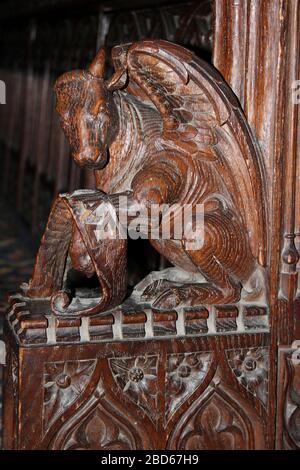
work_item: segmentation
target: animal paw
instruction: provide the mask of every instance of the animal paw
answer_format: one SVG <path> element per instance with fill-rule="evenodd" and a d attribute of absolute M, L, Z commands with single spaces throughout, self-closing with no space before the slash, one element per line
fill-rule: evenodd
<path fill-rule="evenodd" d="M 175 291 L 174 282 L 163 279 L 160 279 L 153 282 L 146 287 L 141 296 L 143 300 L 147 300 L 149 301 L 156 300 L 159 294 L 161 294 L 173 288 Z"/>
<path fill-rule="evenodd" d="M 170 309 L 173 308 L 177 307 L 182 301 L 181 295 L 180 294 L 180 290 L 177 288 L 171 288 L 166 290 L 153 302 L 153 307 L 158 308 Z"/>

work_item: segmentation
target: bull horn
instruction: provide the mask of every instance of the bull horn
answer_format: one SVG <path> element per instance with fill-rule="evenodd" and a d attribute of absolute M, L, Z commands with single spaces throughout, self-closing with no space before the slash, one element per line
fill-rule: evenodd
<path fill-rule="evenodd" d="M 104 77 L 105 63 L 105 48 L 101 47 L 97 53 L 96 56 L 92 62 L 89 67 L 89 72 L 96 78 L 102 78 Z"/>
<path fill-rule="evenodd" d="M 126 69 L 122 70 L 119 70 L 114 73 L 106 82 L 107 90 L 112 91 L 123 88 L 125 86 L 127 79 L 127 73 Z"/>

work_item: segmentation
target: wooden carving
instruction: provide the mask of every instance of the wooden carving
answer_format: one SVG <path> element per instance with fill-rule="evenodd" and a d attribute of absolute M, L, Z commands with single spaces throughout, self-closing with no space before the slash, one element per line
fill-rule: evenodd
<path fill-rule="evenodd" d="M 27 297 L 51 297 L 51 306 L 53 313 L 59 316 L 65 314 L 69 316 L 75 316 L 79 311 L 81 316 L 88 316 L 119 304 L 126 292 L 126 239 L 109 239 L 98 241 L 95 229 L 94 214 L 102 203 L 107 204 L 107 197 L 100 192 L 88 191 L 78 191 L 73 196 L 63 195 L 58 197 L 52 208 L 35 265 L 33 278 L 25 288 Z M 72 294 L 67 277 L 70 264 L 79 272 L 83 271 L 88 278 L 96 274 L 101 288 L 101 297 L 97 291 L 89 290 L 88 293 L 81 291 L 79 295 L 75 296 L 75 301 L 70 305 Z"/>
<path fill-rule="evenodd" d="M 119 359 L 111 359 L 109 363 L 112 374 L 121 391 L 131 400 L 139 406 L 150 418 L 154 423 L 157 418 L 158 420 L 157 405 L 158 385 L 157 368 L 158 356 L 148 356 L 146 357 L 131 357 Z"/>
<path fill-rule="evenodd" d="M 149 226 L 141 229 L 153 245 L 174 267 L 166 272 L 153 273 L 140 284 L 135 292 L 135 301 L 149 303 L 157 309 L 164 309 L 205 304 L 219 304 L 234 303 L 250 295 L 261 299 L 264 290 L 263 279 L 258 273 L 264 263 L 265 253 L 264 238 L 265 208 L 262 184 L 262 164 L 258 150 L 236 98 L 219 74 L 210 66 L 182 47 L 161 40 L 145 41 L 116 47 L 111 51 L 115 72 L 108 80 L 104 78 L 105 51 L 101 48 L 88 69 L 65 73 L 56 81 L 57 108 L 63 129 L 71 145 L 72 157 L 79 166 L 95 170 L 98 191 L 90 193 L 80 214 L 74 214 L 86 195 L 76 193 L 65 197 L 68 204 L 55 212 L 54 228 L 48 225 L 39 253 L 33 278 L 26 293 L 30 297 L 52 297 L 52 311 L 58 315 L 90 315 L 104 311 L 122 301 L 125 296 L 125 280 L 124 263 L 126 247 L 124 240 L 91 241 L 92 236 L 84 222 L 92 210 L 103 207 L 104 201 L 115 208 L 120 221 L 122 213 L 118 201 L 118 195 L 127 196 L 127 215 L 135 208 L 144 209 L 148 215 L 155 204 L 165 208 L 161 213 L 160 227 L 168 217 L 173 228 L 177 221 L 171 205 L 204 205 L 204 236 L 201 248 L 189 249 L 189 242 L 194 235 L 191 227 L 187 228 L 181 238 L 164 239 L 151 237 Z M 100 283 L 102 300 L 92 303 L 92 307 L 84 307 L 85 302 L 66 297 L 65 274 L 65 263 L 90 277 L 96 272 Z M 52 277 L 47 284 L 45 273 L 50 272 Z M 252 281 L 254 272 L 261 283 Z M 58 249 L 49 257 L 54 244 Z M 119 294 L 114 295 L 109 291 L 115 288 Z M 62 231 L 59 235 L 57 227 L 61 227 Z"/>
<path fill-rule="evenodd" d="M 94 371 L 96 362 L 95 360 L 84 360 L 81 361 L 54 362 L 45 364 L 44 383 L 44 395 L 43 418 L 43 424 L 45 433 L 60 415 L 77 400 L 86 387 Z"/>
<path fill-rule="evenodd" d="M 252 394 L 259 399 L 267 407 L 268 391 L 269 354 L 268 348 L 259 347 L 259 348 L 244 349 L 229 351 L 227 353 L 228 362 L 232 370 L 240 383 Z"/>
<path fill-rule="evenodd" d="M 278 371 L 279 375 L 278 388 L 277 419 L 276 427 L 277 435 L 277 441 L 276 445 L 277 449 L 292 450 L 300 450 L 300 341 L 296 339 L 290 347 L 279 347 L 279 364 Z"/>
<path fill-rule="evenodd" d="M 48 345 L 44 347 L 32 344 L 22 348 L 23 360 L 13 359 L 9 350 L 9 368 L 15 368 L 14 375 L 9 373 L 10 381 L 15 377 L 28 377 L 6 387 L 6 401 L 10 396 L 10 406 L 5 406 L 5 448 L 32 449 L 95 449 L 99 450 L 126 449 L 171 449 L 175 450 L 230 449 L 266 449 L 269 445 L 265 432 L 269 412 L 261 402 L 262 389 L 267 390 L 260 379 L 264 375 L 267 334 L 259 335 L 224 335 L 218 339 L 212 336 L 145 341 L 114 341 L 98 343 Z M 295 437 L 298 414 L 295 407 L 287 409 L 295 425 Z M 35 383 L 35 399 L 32 401 L 32 383 Z M 255 347 L 245 347 L 251 342 Z M 254 369 L 254 359 L 258 363 Z"/>

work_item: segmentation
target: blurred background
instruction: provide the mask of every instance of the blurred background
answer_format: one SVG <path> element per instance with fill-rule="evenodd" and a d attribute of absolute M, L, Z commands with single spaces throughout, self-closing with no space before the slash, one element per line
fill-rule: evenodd
<path fill-rule="evenodd" d="M 54 109 L 53 83 L 59 75 L 68 70 L 87 67 L 100 46 L 105 45 L 109 49 L 116 44 L 148 38 L 161 38 L 185 45 L 209 61 L 212 47 L 212 1 L 187 1 L 107 0 L 11 0 L 0 3 L 0 79 L 6 83 L 6 104 L 0 106 L 0 308 L 5 308 L 4 293 L 16 289 L 20 283 L 30 277 L 34 255 L 47 220 L 51 204 L 56 193 L 94 186 L 94 173 L 80 170 L 71 160 L 67 142 L 60 128 L 58 117 Z M 134 284 L 135 278 L 144 275 L 137 270 L 148 271 L 156 268 L 161 261 L 152 252 L 150 257 L 146 251 L 152 249 L 148 246 L 142 246 L 145 254 L 143 266 L 131 268 Z"/>
<path fill-rule="evenodd" d="M 59 75 L 68 70 L 87 67 L 99 47 L 105 45 L 108 49 L 117 44 L 148 38 L 161 38 L 186 46 L 210 62 L 212 47 L 212 1 L 107 0 L 3 0 L 0 6 L 0 79 L 6 84 L 6 104 L 0 104 L 0 319 L 6 308 L 5 297 L 8 291 L 15 291 L 22 281 L 29 281 L 34 261 L 34 256 L 46 223 L 52 202 L 57 193 L 95 186 L 93 174 L 76 167 L 69 156 L 68 145 L 60 128 L 54 105 L 53 83 Z M 163 266 L 164 262 L 152 249 L 147 241 L 140 241 L 129 247 L 129 282 L 133 285 L 148 272 Z"/>

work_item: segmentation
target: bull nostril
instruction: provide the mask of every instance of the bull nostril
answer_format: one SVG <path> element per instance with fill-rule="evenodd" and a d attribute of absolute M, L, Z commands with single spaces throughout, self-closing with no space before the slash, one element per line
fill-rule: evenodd
<path fill-rule="evenodd" d="M 83 150 L 85 151 L 77 151 L 72 153 L 72 156 L 74 160 L 78 165 L 78 166 L 83 167 L 90 169 L 100 169 L 104 167 L 106 163 L 107 159 L 105 157 L 106 153 L 97 151 Z"/>

